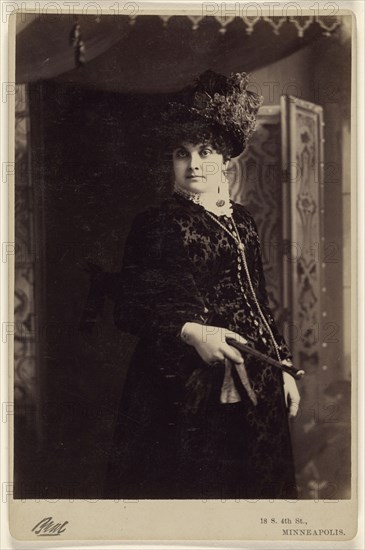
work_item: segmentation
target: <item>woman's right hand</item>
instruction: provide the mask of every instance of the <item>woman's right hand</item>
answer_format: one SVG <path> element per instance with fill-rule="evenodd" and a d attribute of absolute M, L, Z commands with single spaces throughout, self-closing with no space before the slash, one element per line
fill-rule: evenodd
<path fill-rule="evenodd" d="M 226 358 L 237 364 L 243 364 L 243 359 L 241 353 L 225 341 L 227 336 L 247 345 L 247 340 L 240 335 L 225 328 L 199 324 L 194 322 L 187 322 L 183 327 L 181 334 L 182 339 L 188 344 L 193 346 L 202 359 L 207 363 L 212 365 L 218 362 L 224 363 Z"/>

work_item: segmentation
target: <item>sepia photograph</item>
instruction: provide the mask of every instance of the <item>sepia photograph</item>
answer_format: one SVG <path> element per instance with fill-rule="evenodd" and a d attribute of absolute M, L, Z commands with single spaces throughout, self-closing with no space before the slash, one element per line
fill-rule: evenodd
<path fill-rule="evenodd" d="M 354 503 L 356 498 L 356 452 L 354 331 L 354 220 L 354 50 L 355 16 L 329 3 L 326 11 L 281 5 L 265 12 L 257 3 L 202 3 L 190 9 L 145 10 L 136 2 L 99 7 L 93 2 L 82 10 L 61 4 L 60 8 L 21 10 L 13 14 L 15 84 L 8 83 L 7 94 L 12 97 L 14 171 L 14 241 L 5 252 L 14 263 L 13 301 L 14 323 L 6 335 L 13 340 L 13 439 L 12 458 L 14 502 L 54 502 L 133 503 L 165 501 L 166 506 L 180 506 L 185 502 L 208 503 L 296 503 L 295 515 L 259 514 L 262 531 L 271 523 L 275 538 L 348 539 L 356 530 L 356 514 L 312 524 L 298 515 L 299 503 Z M 61 521 L 51 510 L 28 526 L 29 537 L 67 534 L 73 511 Z"/>

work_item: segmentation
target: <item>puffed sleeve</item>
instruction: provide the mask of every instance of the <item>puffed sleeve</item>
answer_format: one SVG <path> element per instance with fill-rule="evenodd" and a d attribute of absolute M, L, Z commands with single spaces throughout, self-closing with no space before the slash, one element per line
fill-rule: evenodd
<path fill-rule="evenodd" d="M 260 305 L 273 333 L 275 339 L 279 347 L 281 359 L 287 359 L 292 360 L 292 354 L 282 334 L 279 332 L 270 307 L 266 287 L 266 283 L 262 261 L 262 255 L 261 246 L 256 224 L 251 215 L 249 215 L 252 229 L 253 251 L 256 279 L 258 282 L 258 297 Z"/>
<path fill-rule="evenodd" d="M 135 335 L 155 339 L 157 343 L 167 338 L 180 339 L 181 329 L 186 322 L 197 322 L 203 324 L 207 322 L 207 310 L 195 283 L 192 265 L 185 252 L 177 224 L 174 225 L 172 216 L 157 207 L 151 207 L 144 212 L 138 214 L 134 220 L 126 242 L 121 273 L 120 286 L 114 312 L 114 320 L 119 329 Z"/>

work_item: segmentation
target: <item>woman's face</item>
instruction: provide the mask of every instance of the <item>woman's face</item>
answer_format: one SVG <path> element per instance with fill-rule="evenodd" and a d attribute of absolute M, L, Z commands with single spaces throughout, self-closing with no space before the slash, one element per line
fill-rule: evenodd
<path fill-rule="evenodd" d="M 185 142 L 173 151 L 173 165 L 176 184 L 187 190 L 195 192 L 216 192 L 219 184 L 226 181 L 224 171 L 227 167 L 228 162 L 224 162 L 222 154 L 219 153 L 208 144 L 202 143 L 195 145 Z"/>

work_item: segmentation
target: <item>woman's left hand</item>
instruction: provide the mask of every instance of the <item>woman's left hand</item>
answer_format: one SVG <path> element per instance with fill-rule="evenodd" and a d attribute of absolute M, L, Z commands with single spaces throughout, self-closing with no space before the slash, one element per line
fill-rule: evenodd
<path fill-rule="evenodd" d="M 284 391 L 286 404 L 289 410 L 289 418 L 294 418 L 297 414 L 299 407 L 300 399 L 300 395 L 294 378 L 290 374 L 283 372 L 284 386 Z M 281 362 L 287 366 L 292 366 L 291 362 L 289 363 L 284 360 Z"/>

